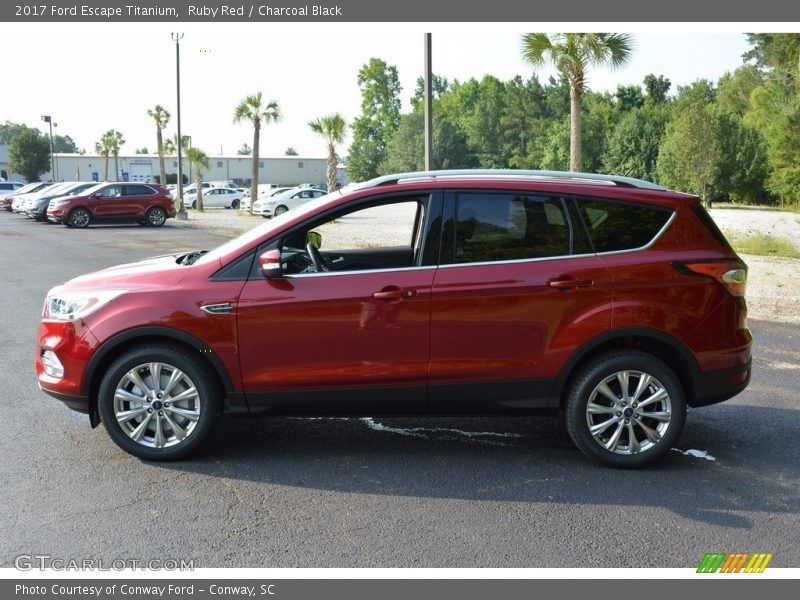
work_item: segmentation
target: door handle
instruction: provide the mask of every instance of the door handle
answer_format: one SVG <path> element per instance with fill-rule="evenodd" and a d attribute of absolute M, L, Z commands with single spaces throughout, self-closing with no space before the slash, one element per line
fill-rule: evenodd
<path fill-rule="evenodd" d="M 548 281 L 548 285 L 552 288 L 561 289 L 569 289 L 586 287 L 590 287 L 593 285 L 593 281 L 589 279 L 559 278 L 557 279 L 552 279 Z"/>
<path fill-rule="evenodd" d="M 412 289 L 406 290 L 398 289 L 388 289 L 373 293 L 372 296 L 374 299 L 389 300 L 400 300 L 416 296 L 417 291 Z"/>

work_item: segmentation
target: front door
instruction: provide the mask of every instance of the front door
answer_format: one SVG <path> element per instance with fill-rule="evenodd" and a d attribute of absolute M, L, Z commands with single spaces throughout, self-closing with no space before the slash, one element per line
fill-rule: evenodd
<path fill-rule="evenodd" d="M 431 287 L 437 267 L 422 265 L 421 233 L 428 206 L 428 197 L 408 198 L 335 215 L 290 233 L 280 244 L 286 276 L 268 280 L 259 275 L 252 276 L 245 285 L 237 306 L 240 360 L 244 387 L 251 412 L 274 414 L 349 414 L 353 415 L 423 413 L 427 411 L 427 380 L 429 361 Z M 319 256 L 326 270 L 316 268 L 305 242 L 320 237 L 307 235 L 313 229 L 322 239 Z"/>

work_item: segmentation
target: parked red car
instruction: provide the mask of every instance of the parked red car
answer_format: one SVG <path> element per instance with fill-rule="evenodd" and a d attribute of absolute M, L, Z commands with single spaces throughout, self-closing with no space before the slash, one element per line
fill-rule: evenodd
<path fill-rule="evenodd" d="M 36 370 L 41 389 L 104 425 L 118 446 L 143 459 L 172 461 L 200 448 L 220 415 L 522 415 L 542 411 L 563 411 L 571 438 L 587 456 L 605 465 L 637 468 L 663 455 L 678 439 L 688 406 L 697 407 L 729 399 L 749 385 L 751 356 L 744 295 L 747 269 L 694 196 L 668 191 L 648 182 L 622 177 L 553 172 L 445 171 L 384 177 L 335 192 L 282 215 L 211 251 L 153 258 L 83 276 L 52 289 L 46 299 L 36 350 Z"/>
<path fill-rule="evenodd" d="M 101 183 L 79 195 L 57 199 L 51 202 L 47 210 L 47 219 L 54 222 L 60 222 L 69 227 L 84 228 L 93 223 L 138 222 L 143 225 L 158 227 L 163 225 L 167 219 L 176 216 L 176 209 L 172 198 L 168 191 L 160 185 L 149 183 Z"/>

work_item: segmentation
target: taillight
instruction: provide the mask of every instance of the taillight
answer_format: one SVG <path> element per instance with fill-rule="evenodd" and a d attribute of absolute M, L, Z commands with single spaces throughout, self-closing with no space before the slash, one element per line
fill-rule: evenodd
<path fill-rule="evenodd" d="M 672 266 L 687 274 L 693 274 L 710 277 L 717 281 L 734 296 L 742 298 L 745 294 L 747 278 L 747 265 L 738 261 L 711 261 L 707 262 L 698 262 L 676 263 Z"/>

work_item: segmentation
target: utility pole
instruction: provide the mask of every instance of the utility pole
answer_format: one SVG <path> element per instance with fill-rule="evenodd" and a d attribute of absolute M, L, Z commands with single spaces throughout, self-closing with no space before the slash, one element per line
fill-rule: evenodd
<path fill-rule="evenodd" d="M 184 33 L 172 33 L 171 38 L 175 42 L 176 50 L 176 73 L 177 107 L 176 115 L 177 123 L 177 185 L 178 211 L 176 218 L 182 220 L 186 220 L 188 216 L 184 206 L 183 195 L 182 168 L 182 150 L 181 127 L 181 112 L 180 89 L 180 40 L 184 37 Z"/>
<path fill-rule="evenodd" d="M 432 37 L 432 33 L 425 33 L 424 50 L 424 139 L 425 165 L 425 170 L 432 170 L 433 137 L 432 120 L 432 51 L 431 47 Z"/>

